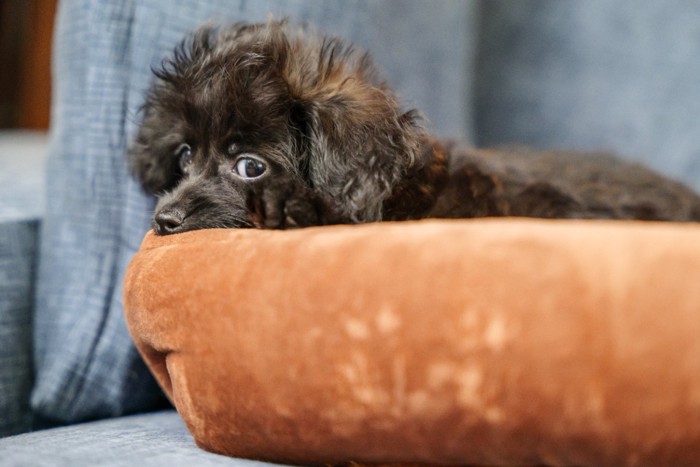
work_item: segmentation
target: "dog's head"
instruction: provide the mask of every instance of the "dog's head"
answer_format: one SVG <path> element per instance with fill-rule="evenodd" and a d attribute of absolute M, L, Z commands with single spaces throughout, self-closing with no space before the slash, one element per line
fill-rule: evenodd
<path fill-rule="evenodd" d="M 336 204 L 335 208 L 353 222 L 381 220 L 382 206 L 405 172 L 420 162 L 421 143 L 424 134 L 414 111 L 403 112 L 394 94 L 379 77 L 368 55 L 357 51 L 337 39 L 324 37 L 275 20 L 264 24 L 238 24 L 227 27 L 202 26 L 178 46 L 173 55 L 155 72 L 156 80 L 146 97 L 142 124 L 129 154 L 130 168 L 146 190 L 161 197 L 156 210 L 156 231 L 163 234 L 212 227 L 251 227 L 250 199 L 257 186 L 284 178 L 306 186 Z"/>

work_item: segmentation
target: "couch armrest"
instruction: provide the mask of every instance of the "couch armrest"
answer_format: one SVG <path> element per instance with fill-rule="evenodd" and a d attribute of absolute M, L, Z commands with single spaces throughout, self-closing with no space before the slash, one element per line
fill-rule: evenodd
<path fill-rule="evenodd" d="M 4 131 L 0 133 L 0 233 L 0 437 L 29 430 L 33 421 L 28 401 L 32 385 L 32 333 L 31 322 L 34 288 L 35 265 L 37 256 L 40 219 L 43 212 L 44 198 L 43 182 L 47 137 L 44 133 Z"/>
<path fill-rule="evenodd" d="M 5 436 L 30 430 L 32 421 L 29 400 L 32 383 L 32 337 L 31 320 L 34 284 L 34 269 L 37 247 L 39 220 L 20 220 L 0 223 L 0 436 Z"/>

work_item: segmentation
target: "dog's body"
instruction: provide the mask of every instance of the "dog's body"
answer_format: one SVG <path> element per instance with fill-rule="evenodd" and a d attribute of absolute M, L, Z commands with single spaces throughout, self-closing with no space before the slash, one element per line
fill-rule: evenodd
<path fill-rule="evenodd" d="M 660 175 L 639 164 L 627 162 L 603 153 L 553 152 L 542 152 L 523 147 L 502 147 L 485 150 L 464 148 L 450 149 L 447 154 L 447 166 L 442 188 L 438 185 L 434 203 L 417 217 L 451 218 L 456 217 L 516 216 L 548 218 L 636 219 L 640 220 L 683 221 L 700 220 L 700 197 L 684 186 Z M 389 211 L 386 217 L 398 219 L 412 217 L 408 205 L 395 216 Z"/>
<path fill-rule="evenodd" d="M 368 56 L 357 52 L 336 39 L 328 39 L 274 21 L 256 25 L 239 24 L 223 29 L 201 28 L 177 49 L 173 58 L 164 65 L 146 99 L 144 119 L 130 154 L 130 167 L 147 190 L 160 196 L 153 227 L 159 235 L 212 227 L 250 227 L 283 228 L 329 224 L 414 219 L 429 217 L 458 218 L 493 216 L 634 219 L 691 221 L 700 219 L 700 197 L 687 188 L 640 166 L 599 154 L 539 153 L 523 148 L 476 150 L 437 141 L 424 131 L 415 111 L 402 112 L 396 97 L 378 75 Z"/>

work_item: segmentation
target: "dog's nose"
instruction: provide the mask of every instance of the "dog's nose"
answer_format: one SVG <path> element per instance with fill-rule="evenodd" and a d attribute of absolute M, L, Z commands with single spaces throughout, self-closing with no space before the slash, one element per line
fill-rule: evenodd
<path fill-rule="evenodd" d="M 167 235 L 176 233 L 182 230 L 182 226 L 185 216 L 181 210 L 176 208 L 166 208 L 161 210 L 155 215 L 154 222 L 154 229 L 157 235 Z"/>

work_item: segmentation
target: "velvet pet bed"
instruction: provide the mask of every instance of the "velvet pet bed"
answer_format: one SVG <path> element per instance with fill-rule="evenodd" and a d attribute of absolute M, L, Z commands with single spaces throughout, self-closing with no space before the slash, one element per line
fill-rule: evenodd
<path fill-rule="evenodd" d="M 691 224 L 485 219 L 447 221 L 441 220 L 313 228 L 292 231 L 208 230 L 163 237 L 148 234 L 129 267 L 123 288 L 128 327 L 140 352 L 202 448 L 232 456 L 300 464 L 403 462 L 441 464 L 700 464 L 700 226 Z"/>

